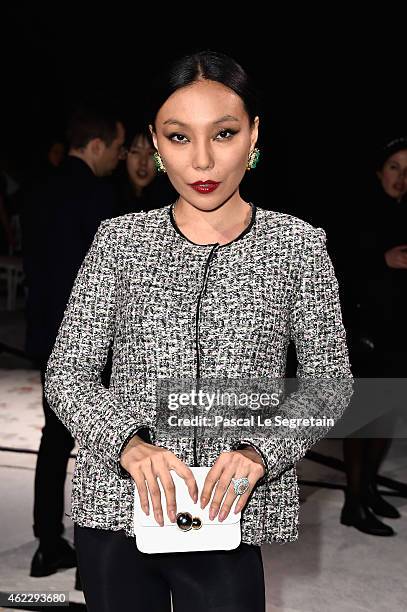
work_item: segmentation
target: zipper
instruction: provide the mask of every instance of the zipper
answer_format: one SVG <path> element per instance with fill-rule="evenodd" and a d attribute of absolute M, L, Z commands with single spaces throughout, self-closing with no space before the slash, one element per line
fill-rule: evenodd
<path fill-rule="evenodd" d="M 196 377 L 196 392 L 199 393 L 200 365 L 200 354 L 199 331 L 199 327 L 201 308 L 201 302 L 206 289 L 209 272 L 209 265 L 214 253 L 219 246 L 218 242 L 211 250 L 205 265 L 203 283 L 198 298 L 196 310 L 196 337 L 195 335 L 196 345 L 197 368 Z M 196 440 L 196 427 L 194 427 L 194 439 L 193 444 L 194 464 L 194 468 L 199 466 L 197 457 Z M 194 416 L 196 416 L 196 408 L 194 405 Z"/>

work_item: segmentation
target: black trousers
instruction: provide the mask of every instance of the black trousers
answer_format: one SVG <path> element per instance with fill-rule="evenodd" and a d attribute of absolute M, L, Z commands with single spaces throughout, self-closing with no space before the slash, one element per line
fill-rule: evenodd
<path fill-rule="evenodd" d="M 43 388 L 42 402 L 45 419 L 45 424 L 42 430 L 42 436 L 37 458 L 34 491 L 34 522 L 33 526 L 34 536 L 40 539 L 40 545 L 45 548 L 52 548 L 55 542 L 64 531 L 63 519 L 64 505 L 64 488 L 66 477 L 66 470 L 70 454 L 75 444 L 74 439 L 58 417 L 50 407 L 44 395 L 44 380 L 46 363 L 42 362 L 40 366 L 41 380 Z"/>
<path fill-rule="evenodd" d="M 173 612 L 265 612 L 265 592 L 263 563 L 260 546 L 241 543 L 238 548 L 228 551 L 207 551 L 175 553 L 145 554 L 138 550 L 135 538 L 127 537 L 124 531 L 112 531 L 83 527 L 74 524 L 74 538 L 80 575 L 88 612 L 171 612 L 170 590 L 172 594 Z"/>
<path fill-rule="evenodd" d="M 53 548 L 57 540 L 64 532 L 63 516 L 64 510 L 64 492 L 67 466 L 70 454 L 75 445 L 75 440 L 49 405 L 44 394 L 44 387 L 45 373 L 49 356 L 42 356 L 33 359 L 41 374 L 42 392 L 42 403 L 45 419 L 45 424 L 42 430 L 42 436 L 37 458 L 34 491 L 34 521 L 33 528 L 34 536 L 39 538 L 41 547 L 48 550 Z M 106 364 L 101 376 L 102 383 L 105 387 L 109 387 L 112 364 L 112 352 L 110 348 Z"/>

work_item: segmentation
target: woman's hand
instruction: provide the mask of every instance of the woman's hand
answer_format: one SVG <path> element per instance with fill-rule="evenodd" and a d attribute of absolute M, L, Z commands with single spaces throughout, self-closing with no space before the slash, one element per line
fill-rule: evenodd
<path fill-rule="evenodd" d="M 172 523 L 176 521 L 176 509 L 175 486 L 169 470 L 173 469 L 185 482 L 195 504 L 198 498 L 198 489 L 196 481 L 190 468 L 168 449 L 144 442 L 139 436 L 134 435 L 121 453 L 120 464 L 132 476 L 138 489 L 142 509 L 148 516 L 149 512 L 149 504 L 146 480 L 151 497 L 154 515 L 157 522 L 163 527 L 163 514 L 161 502 L 161 492 L 157 480 L 158 476 L 164 489 L 166 500 L 168 517 Z"/>
<path fill-rule="evenodd" d="M 401 245 L 392 248 L 386 251 L 384 255 L 385 260 L 388 267 L 398 269 L 407 269 L 407 245 Z"/>
<path fill-rule="evenodd" d="M 250 447 L 230 452 L 223 452 L 218 458 L 207 475 L 201 495 L 201 508 L 203 509 L 211 498 L 212 492 L 215 485 L 217 483 L 216 490 L 210 508 L 209 518 L 213 520 L 219 512 L 219 521 L 223 520 L 227 517 L 236 497 L 231 480 L 236 477 L 247 477 L 249 481 L 249 488 L 246 493 L 240 495 L 240 500 L 236 503 L 235 512 L 236 513 L 243 509 L 255 484 L 265 474 L 265 468 L 261 457 L 257 451 Z M 221 508 L 220 506 L 226 492 L 226 497 Z"/>

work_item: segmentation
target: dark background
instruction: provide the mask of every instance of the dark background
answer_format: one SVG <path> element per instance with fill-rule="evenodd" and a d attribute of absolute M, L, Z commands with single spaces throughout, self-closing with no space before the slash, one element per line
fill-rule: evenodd
<path fill-rule="evenodd" d="M 250 72 L 263 92 L 265 101 L 261 127 L 262 158 L 257 168 L 245 181 L 245 187 L 264 207 L 287 211 L 326 227 L 370 205 L 364 196 L 366 184 L 373 179 L 372 159 L 383 138 L 406 134 L 405 33 L 395 31 L 402 15 L 391 14 L 390 30 L 379 10 L 376 27 L 371 24 L 372 10 L 357 23 L 355 16 L 317 13 L 300 15 L 293 6 L 284 20 L 260 5 L 228 5 L 225 18 L 209 5 L 170 5 L 166 14 L 160 5 L 151 5 L 151 14 L 144 15 L 142 5 L 73 3 L 43 6 L 37 3 L 12 3 L 3 10 L 1 42 L 2 68 L 2 110 L 0 120 L 0 156 L 18 172 L 23 172 L 48 136 L 62 134 L 69 111 L 81 100 L 99 100 L 118 109 L 124 118 L 131 119 L 142 106 L 143 92 L 164 61 L 198 49 L 210 48 L 229 53 Z"/>

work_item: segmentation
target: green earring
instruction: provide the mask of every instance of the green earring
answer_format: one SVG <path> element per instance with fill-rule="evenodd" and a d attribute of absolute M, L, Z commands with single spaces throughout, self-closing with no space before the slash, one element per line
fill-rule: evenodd
<path fill-rule="evenodd" d="M 166 173 L 166 170 L 161 157 L 157 150 L 153 155 L 153 157 L 156 167 L 157 171 L 160 172 Z"/>
<path fill-rule="evenodd" d="M 257 147 L 250 153 L 248 161 L 247 170 L 250 170 L 255 168 L 259 160 L 260 156 L 260 151 Z"/>

